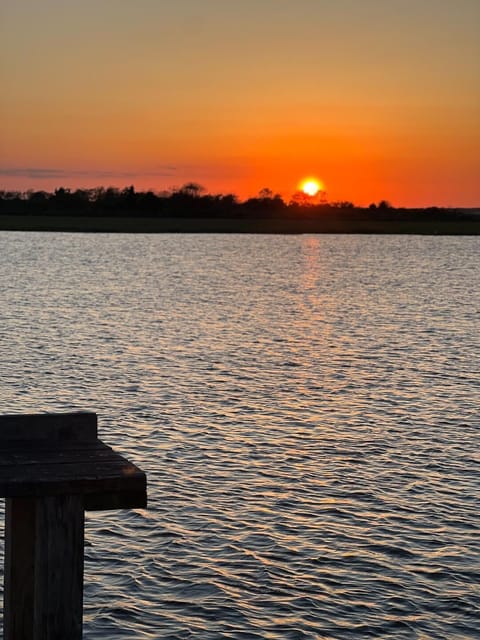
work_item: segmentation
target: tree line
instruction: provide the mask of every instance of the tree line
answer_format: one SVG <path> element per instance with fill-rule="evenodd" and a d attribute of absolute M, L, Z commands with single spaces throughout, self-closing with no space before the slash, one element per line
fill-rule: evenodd
<path fill-rule="evenodd" d="M 421 209 L 394 208 L 386 199 L 365 207 L 360 207 L 349 201 L 328 202 L 325 192 L 313 198 L 302 192 L 295 192 L 288 202 L 267 188 L 261 189 L 257 195 L 242 201 L 234 194 L 209 194 L 201 184 L 189 182 L 180 187 L 165 191 L 136 191 L 132 185 L 121 189 L 113 187 L 98 187 L 90 189 L 72 189 L 61 187 L 52 192 L 29 190 L 24 192 L 0 190 L 0 214 L 83 216 L 114 216 L 208 218 L 312 218 L 328 215 L 361 218 L 397 219 L 421 215 L 429 217 L 456 218 L 474 215 L 465 210 L 433 207 Z"/>

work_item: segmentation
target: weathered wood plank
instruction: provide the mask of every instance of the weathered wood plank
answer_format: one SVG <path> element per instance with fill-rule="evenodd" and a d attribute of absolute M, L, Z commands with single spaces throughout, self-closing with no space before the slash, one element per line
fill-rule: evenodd
<path fill-rule="evenodd" d="M 108 508 L 106 501 L 108 495 L 111 495 L 112 509 L 125 508 L 145 507 L 147 502 L 146 485 L 146 477 L 142 471 L 121 477 L 116 473 L 112 477 L 92 478 L 85 477 L 80 479 L 72 478 L 45 479 L 40 478 L 36 480 L 32 479 L 26 480 L 20 478 L 18 483 L 12 481 L 8 483 L 8 490 L 7 497 L 24 497 L 28 496 L 37 497 L 69 494 L 91 496 L 97 494 L 102 495 L 103 510 Z M 120 507 L 124 494 L 126 502 L 125 507 Z M 137 495 L 136 504 L 132 504 L 133 495 Z"/>
<path fill-rule="evenodd" d="M 29 451 L 43 451 L 56 450 L 60 447 L 66 451 L 72 450 L 85 451 L 94 450 L 103 447 L 108 447 L 100 440 L 95 440 L 71 441 L 63 440 L 59 442 L 44 440 L 38 438 L 31 441 L 25 440 L 18 440 L 12 439 L 8 440 L 0 439 L 0 451 L 5 452 L 20 450 Z"/>
<path fill-rule="evenodd" d="M 141 473 L 135 465 L 112 459 L 103 460 L 94 459 L 87 461 L 76 461 L 53 464 L 42 464 L 12 465 L 0 467 L 0 482 L 6 485 L 34 480 L 36 475 L 39 482 L 54 482 L 61 479 L 68 480 L 72 479 L 97 481 L 100 483 L 105 479 L 117 478 L 126 482 L 135 473 Z M 9 478 L 9 472 L 15 469 L 17 473 L 16 478 Z"/>
<path fill-rule="evenodd" d="M 40 439 L 54 441 L 74 441 L 97 440 L 97 414 L 88 412 L 76 412 L 78 413 L 22 415 L 0 415 L 0 440 L 26 440 L 30 441 Z"/>
<path fill-rule="evenodd" d="M 7 448 L 0 443 L 0 470 L 5 467 L 17 465 L 22 467 L 28 465 L 50 465 L 68 463 L 77 463 L 88 462 L 96 460 L 103 460 L 113 462 L 131 464 L 122 456 L 109 447 L 98 441 L 96 447 L 82 448 L 66 448 L 62 446 L 34 448 L 28 447 L 23 447 L 21 443 L 14 448 L 9 447 Z"/>

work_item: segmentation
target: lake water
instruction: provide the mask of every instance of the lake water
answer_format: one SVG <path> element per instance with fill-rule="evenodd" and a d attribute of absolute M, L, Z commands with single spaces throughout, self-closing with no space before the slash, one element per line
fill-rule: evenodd
<path fill-rule="evenodd" d="M 1 233 L 0 238 L 0 393 L 2 413 L 89 410 L 99 412 L 100 436 L 144 469 L 149 479 L 149 510 L 88 513 L 86 526 L 85 639 L 265 639 L 269 640 L 397 638 L 454 640 L 480 638 L 480 466 L 479 451 L 480 429 L 480 237 L 41 234 Z"/>

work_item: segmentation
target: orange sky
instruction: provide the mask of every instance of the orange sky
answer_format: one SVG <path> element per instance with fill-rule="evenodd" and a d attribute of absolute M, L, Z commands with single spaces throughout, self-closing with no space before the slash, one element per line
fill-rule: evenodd
<path fill-rule="evenodd" d="M 234 192 L 244 199 L 266 186 L 288 199 L 304 176 L 315 175 L 324 182 L 330 200 L 350 200 L 362 205 L 385 198 L 399 206 L 480 206 L 480 2 L 476 0 L 278 0 L 162 0 L 83 0 L 79 2 L 60 0 L 4 0 L 0 9 L 0 45 L 2 84 L 0 123 L 0 189 L 52 189 L 59 186 L 135 185 L 137 189 L 163 189 L 197 180 L 211 192 Z"/>

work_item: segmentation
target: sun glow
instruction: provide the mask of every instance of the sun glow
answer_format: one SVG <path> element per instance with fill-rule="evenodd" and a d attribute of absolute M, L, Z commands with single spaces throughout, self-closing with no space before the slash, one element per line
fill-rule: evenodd
<path fill-rule="evenodd" d="M 319 191 L 323 190 L 323 186 L 320 181 L 315 178 L 307 178 L 301 182 L 300 186 L 300 190 L 307 195 L 313 197 L 317 195 Z"/>

